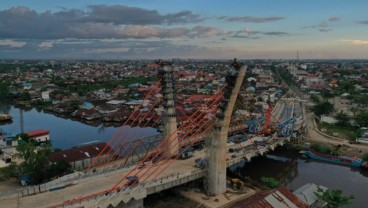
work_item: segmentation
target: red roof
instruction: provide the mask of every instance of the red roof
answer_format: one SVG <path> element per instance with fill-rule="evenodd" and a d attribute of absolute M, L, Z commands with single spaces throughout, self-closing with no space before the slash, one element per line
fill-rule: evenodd
<path fill-rule="evenodd" d="M 235 208 L 241 208 L 245 207 L 250 208 L 286 208 L 294 206 L 292 207 L 304 208 L 308 208 L 308 205 L 293 194 L 285 188 L 280 188 L 278 189 L 271 190 L 263 192 L 262 192 L 253 196 L 246 200 L 237 203 L 232 207 Z"/>
<path fill-rule="evenodd" d="M 206 101 L 204 100 L 210 98 L 214 95 L 195 94 L 188 96 L 188 99 L 192 101 Z"/>
<path fill-rule="evenodd" d="M 53 162 L 59 161 L 60 160 L 64 160 L 70 163 L 71 162 L 81 161 L 82 160 L 95 157 L 104 149 L 107 144 L 104 142 L 100 143 L 99 143 L 82 146 L 57 152 L 53 152 L 49 154 L 49 159 Z M 102 155 L 105 155 L 109 153 L 113 152 L 110 146 L 107 146 Z"/>
<path fill-rule="evenodd" d="M 27 133 L 29 137 L 33 137 L 45 135 L 49 134 L 49 131 L 48 130 L 38 129 L 40 130 L 35 130 L 27 132 Z"/>

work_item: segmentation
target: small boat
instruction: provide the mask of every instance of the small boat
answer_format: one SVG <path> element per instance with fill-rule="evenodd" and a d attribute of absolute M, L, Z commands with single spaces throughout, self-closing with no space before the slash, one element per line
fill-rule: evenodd
<path fill-rule="evenodd" d="M 328 162 L 344 165 L 355 167 L 361 167 L 363 164 L 363 160 L 360 158 L 356 157 L 340 156 L 336 156 L 325 154 L 319 153 L 313 150 L 308 150 L 310 151 L 305 151 L 304 154 L 306 156 L 309 158 L 323 161 Z"/>
<path fill-rule="evenodd" d="M 8 121 L 12 120 L 12 116 L 5 114 L 0 114 L 0 121 Z"/>
<path fill-rule="evenodd" d="M 363 162 L 363 164 L 361 166 L 361 170 L 366 171 L 364 172 L 368 172 L 368 162 Z"/>

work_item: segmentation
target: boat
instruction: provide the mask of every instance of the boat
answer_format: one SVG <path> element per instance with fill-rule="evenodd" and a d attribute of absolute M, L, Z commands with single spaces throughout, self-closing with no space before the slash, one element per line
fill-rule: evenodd
<path fill-rule="evenodd" d="M 363 164 L 361 166 L 361 170 L 367 173 L 368 173 L 368 162 L 363 162 Z"/>
<path fill-rule="evenodd" d="M 0 114 L 0 122 L 3 121 L 8 121 L 12 120 L 12 116 L 5 114 Z"/>
<path fill-rule="evenodd" d="M 309 158 L 323 161 L 328 162 L 354 167 L 361 167 L 363 164 L 363 160 L 360 158 L 356 157 L 340 156 L 336 156 L 325 154 L 319 153 L 313 150 L 309 150 L 304 152 L 304 155 Z"/>

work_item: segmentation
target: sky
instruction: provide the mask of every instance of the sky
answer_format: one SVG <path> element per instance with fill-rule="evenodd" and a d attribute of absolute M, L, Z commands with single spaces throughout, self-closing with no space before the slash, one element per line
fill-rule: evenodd
<path fill-rule="evenodd" d="M 227 59 L 236 57 L 240 59 L 295 59 L 298 51 L 300 59 L 368 59 L 368 0 L 362 0 L 231 0 L 128 0 L 75 0 L 71 1 L 49 0 L 0 0 L 0 59 L 141 59 L 168 59 L 172 58 L 213 59 Z"/>

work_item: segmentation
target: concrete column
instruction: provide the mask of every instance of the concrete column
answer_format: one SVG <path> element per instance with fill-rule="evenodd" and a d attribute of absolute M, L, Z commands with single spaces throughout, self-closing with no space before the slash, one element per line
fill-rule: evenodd
<path fill-rule="evenodd" d="M 166 66 L 165 65 L 163 69 L 164 71 L 164 75 L 163 79 L 165 82 L 164 86 L 162 86 L 162 88 L 164 96 L 164 115 L 163 120 L 164 130 L 163 135 L 166 142 L 164 142 L 164 146 L 163 155 L 166 157 L 172 157 L 178 154 L 179 146 L 178 141 L 177 126 L 175 106 L 173 91 L 173 86 L 172 79 L 173 79 L 170 68 Z"/>
<path fill-rule="evenodd" d="M 210 141 L 210 144 L 208 148 L 209 154 L 208 186 L 208 195 L 217 195 L 226 192 L 226 154 L 227 150 L 226 146 L 227 142 L 229 128 L 231 117 L 236 100 L 244 78 L 246 72 L 247 66 L 242 66 L 238 72 L 236 80 L 235 85 L 232 90 L 231 95 L 228 101 L 226 109 L 224 110 L 224 114 L 223 118 L 219 118 L 215 126 L 214 134 Z"/>

